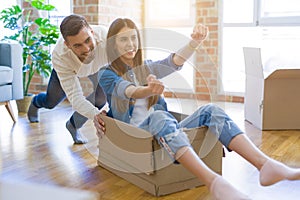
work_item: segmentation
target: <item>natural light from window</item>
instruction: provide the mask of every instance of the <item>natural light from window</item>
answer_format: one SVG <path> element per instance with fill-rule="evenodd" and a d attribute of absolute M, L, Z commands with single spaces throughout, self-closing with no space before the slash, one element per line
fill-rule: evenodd
<path fill-rule="evenodd" d="M 300 22 L 298 18 L 300 15 L 300 1 L 292 0 L 264 0 L 260 1 L 256 0 L 245 0 L 241 2 L 240 0 L 224 0 L 223 24 L 222 37 L 222 65 L 221 63 L 223 86 L 223 91 L 219 92 L 240 96 L 244 96 L 245 86 L 245 67 L 244 62 L 243 47 L 259 47 L 262 51 L 262 60 L 265 70 L 269 70 L 277 68 L 300 68 L 300 60 L 296 52 L 300 52 Z"/>
<path fill-rule="evenodd" d="M 16 0 L 11 0 L 7 1 L 1 1 L 0 7 L 0 11 L 2 11 L 2 10 L 10 7 L 14 5 L 16 5 Z M 1 29 L 0 30 L 0 39 L 4 38 L 4 36 L 10 35 L 12 33 L 10 29 L 4 28 L 4 25 L 1 20 L 0 25 Z"/>
<path fill-rule="evenodd" d="M 299 0 L 264 0 L 262 6 L 262 17 L 280 17 L 295 16 L 299 16 L 300 10 L 300 4 Z"/>
<path fill-rule="evenodd" d="M 146 0 L 145 3 L 146 10 L 145 11 L 145 25 L 151 31 L 157 32 L 161 28 L 161 34 L 147 34 L 145 44 L 147 49 L 146 54 L 146 59 L 156 60 L 165 58 L 172 52 L 174 52 L 180 48 L 188 42 L 195 22 L 194 15 L 194 7 L 192 6 L 195 0 Z M 194 93 L 194 70 L 193 66 L 194 58 L 192 57 L 189 61 L 185 63 L 182 69 L 178 72 L 172 74 L 162 80 L 168 88 L 166 88 L 174 92 Z M 152 30 L 151 27 L 155 27 L 156 30 Z M 168 33 L 164 34 L 167 30 Z"/>
<path fill-rule="evenodd" d="M 50 5 L 51 4 L 54 5 L 56 9 L 56 11 L 54 11 L 50 12 L 50 19 L 52 23 L 57 25 L 58 26 L 59 26 L 63 18 L 71 14 L 71 0 L 48 0 Z"/>

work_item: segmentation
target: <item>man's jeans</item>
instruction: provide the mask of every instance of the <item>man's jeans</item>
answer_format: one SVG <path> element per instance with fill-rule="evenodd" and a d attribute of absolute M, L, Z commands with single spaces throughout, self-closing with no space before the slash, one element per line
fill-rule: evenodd
<path fill-rule="evenodd" d="M 53 69 L 50 77 L 46 93 L 40 93 L 34 97 L 33 101 L 33 105 L 37 107 L 38 108 L 43 108 L 52 109 L 66 98 L 66 95 L 61 86 L 56 71 Z M 91 81 L 93 84 L 93 91 L 86 99 L 89 101 L 98 108 L 100 109 L 105 105 L 106 101 L 106 97 L 102 89 L 98 84 L 98 80 L 97 79 L 98 73 L 94 73 L 96 74 L 91 75 L 88 77 Z M 82 127 L 83 125 L 87 120 L 87 118 L 77 112 L 74 112 L 70 119 L 70 121 L 75 128 L 77 129 Z"/>

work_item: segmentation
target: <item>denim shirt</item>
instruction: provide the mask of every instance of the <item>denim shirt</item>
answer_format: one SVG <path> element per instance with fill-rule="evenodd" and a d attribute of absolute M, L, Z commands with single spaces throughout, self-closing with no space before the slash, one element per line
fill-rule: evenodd
<path fill-rule="evenodd" d="M 109 116 L 124 122 L 129 123 L 131 118 L 134 107 L 134 103 L 135 99 L 129 98 L 125 95 L 125 91 L 127 87 L 131 85 L 135 85 L 135 83 L 130 81 L 125 80 L 119 76 L 112 70 L 110 65 L 107 65 L 100 69 L 98 76 L 99 84 L 103 89 L 107 96 L 107 100 L 110 108 L 108 115 Z M 160 79 L 182 68 L 182 66 L 178 66 L 173 63 L 172 59 L 173 53 L 166 58 L 162 60 L 156 61 L 147 60 L 143 63 L 149 68 L 151 74 L 155 75 L 159 79 Z M 158 99 L 157 104 L 153 105 L 154 110 L 167 110 L 167 105 L 164 99 L 162 97 Z M 122 105 L 127 109 L 122 112 L 117 110 L 114 99 L 118 99 L 118 101 L 122 101 Z M 133 72 L 130 67 L 126 66 L 127 68 L 127 72 L 130 76 Z"/>

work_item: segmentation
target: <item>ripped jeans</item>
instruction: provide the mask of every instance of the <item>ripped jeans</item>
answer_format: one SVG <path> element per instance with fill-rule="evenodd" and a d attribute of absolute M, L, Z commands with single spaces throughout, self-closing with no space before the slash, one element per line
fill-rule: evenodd
<path fill-rule="evenodd" d="M 186 134 L 184 133 L 183 128 L 194 128 L 203 126 L 207 126 L 210 133 L 213 133 L 226 148 L 227 148 L 232 139 L 237 135 L 243 133 L 240 129 L 221 108 L 213 104 L 208 104 L 201 107 L 191 115 L 186 118 L 178 123 L 176 119 L 167 111 L 157 110 L 150 114 L 148 118 L 143 121 L 138 127 L 141 128 L 151 133 L 156 139 L 162 147 L 166 150 L 173 161 L 175 161 L 175 155 L 177 151 L 181 148 L 185 146 L 191 146 L 190 142 Z"/>

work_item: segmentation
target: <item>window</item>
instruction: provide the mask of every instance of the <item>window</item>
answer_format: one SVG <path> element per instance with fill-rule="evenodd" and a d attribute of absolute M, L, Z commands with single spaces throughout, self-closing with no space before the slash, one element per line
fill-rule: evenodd
<path fill-rule="evenodd" d="M 261 4 L 260 20 L 260 24 L 268 25 L 269 24 L 282 24 L 280 25 L 289 24 L 300 24 L 300 12 L 299 1 L 295 0 L 284 0 L 286 1 L 280 0 L 263 0 Z"/>
<path fill-rule="evenodd" d="M 145 39 L 144 43 L 146 59 L 156 60 L 165 58 L 172 52 L 174 52 L 180 48 L 188 42 L 194 25 L 194 11 L 193 0 L 145 0 L 145 26 L 147 27 L 145 30 Z M 192 93 L 194 90 L 194 80 L 190 77 L 194 77 L 193 62 L 194 57 L 186 62 L 181 70 L 170 75 L 162 80 L 166 86 L 166 89 L 171 91 L 178 92 Z"/>
<path fill-rule="evenodd" d="M 144 7 L 148 8 L 145 10 L 146 16 L 146 24 L 153 26 L 159 26 L 163 27 L 168 26 L 168 27 L 173 26 L 177 27 L 180 26 L 193 26 L 194 18 L 194 12 L 193 1 L 191 0 L 146 0 L 146 6 Z"/>
<path fill-rule="evenodd" d="M 46 13 L 46 14 L 50 20 L 51 23 L 58 26 L 59 27 L 63 19 L 67 16 L 71 14 L 72 8 L 71 0 L 62 0 L 64 1 L 58 0 L 48 0 L 48 2 L 47 3 L 52 5 L 55 6 L 56 10 L 49 12 Z M 52 50 L 55 47 L 51 47 Z"/>
<path fill-rule="evenodd" d="M 56 11 L 52 11 L 49 13 L 49 17 L 51 21 L 51 23 L 56 24 L 58 27 L 65 16 L 66 17 L 72 13 L 72 5 L 71 0 L 48 0 L 48 3 L 55 6 L 56 7 Z"/>
<path fill-rule="evenodd" d="M 56 25 L 59 27 L 61 23 L 64 18 L 72 13 L 72 5 L 71 0 L 48 0 L 48 4 L 55 6 L 56 10 L 51 12 L 47 13 L 49 17 L 51 23 Z M 48 84 L 49 80 L 50 77 L 47 78 L 43 77 L 43 84 L 46 85 Z M 55 45 L 52 45 L 50 48 L 50 53 L 53 50 Z"/>
<path fill-rule="evenodd" d="M 296 0 L 260 0 L 245 0 L 241 1 L 237 0 L 223 0 L 223 8 L 222 51 L 222 57 L 221 57 L 223 88 L 224 91 L 220 91 L 221 93 L 225 92 L 228 94 L 243 96 L 245 85 L 245 80 L 244 57 L 242 48 L 246 46 L 260 47 L 262 51 L 263 66 L 266 68 L 285 67 L 294 67 L 300 64 L 296 60 L 296 52 L 299 52 L 300 42 L 300 2 Z"/>
<path fill-rule="evenodd" d="M 0 5 L 0 11 L 2 11 L 2 10 L 10 7 L 14 5 L 17 5 L 17 0 L 12 0 L 8 1 L 2 1 Z M 4 28 L 4 25 L 1 20 L 0 25 L 1 29 L 0 30 L 0 39 L 4 38 L 4 36 L 11 35 L 12 35 L 12 31 L 10 29 Z"/>
<path fill-rule="evenodd" d="M 264 0 L 262 4 L 262 9 L 261 16 L 264 17 L 284 17 L 295 16 L 299 16 L 300 7 L 299 6 L 299 1 L 297 0 L 284 0 L 286 1 L 278 0 Z"/>
<path fill-rule="evenodd" d="M 230 23 L 235 23 L 235 24 L 239 23 L 243 23 L 243 24 L 247 23 L 252 24 L 254 20 L 254 14 L 253 12 L 254 8 L 254 4 L 253 0 L 242 0 L 244 1 L 238 0 L 225 0 L 224 2 L 223 13 L 224 11 L 223 18 L 223 23 L 232 24 Z"/>

